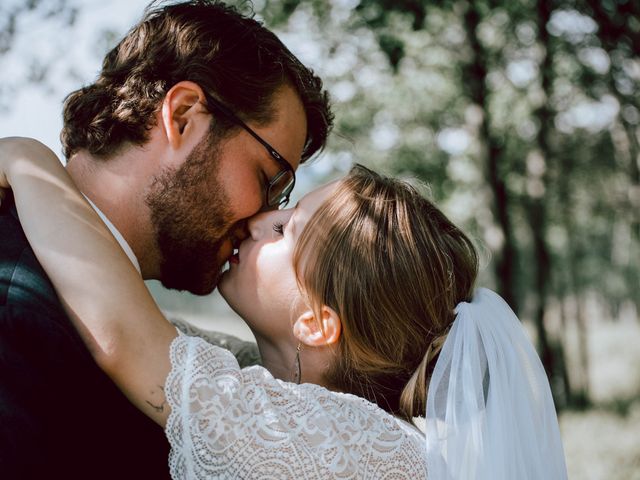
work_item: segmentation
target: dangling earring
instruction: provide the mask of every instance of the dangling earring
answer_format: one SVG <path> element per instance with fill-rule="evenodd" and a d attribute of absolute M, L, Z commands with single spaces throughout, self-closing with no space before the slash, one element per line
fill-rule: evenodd
<path fill-rule="evenodd" d="M 295 366 L 294 381 L 298 384 L 300 384 L 301 380 L 301 365 L 300 361 L 301 343 L 299 342 L 296 349 L 296 357 Z"/>

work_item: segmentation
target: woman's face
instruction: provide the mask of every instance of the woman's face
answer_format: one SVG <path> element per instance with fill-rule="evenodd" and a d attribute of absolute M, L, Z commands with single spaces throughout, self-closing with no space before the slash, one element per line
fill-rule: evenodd
<path fill-rule="evenodd" d="M 304 196 L 294 208 L 284 210 L 261 213 L 251 218 L 248 223 L 249 237 L 242 242 L 237 253 L 230 259 L 230 268 L 223 276 L 219 285 L 220 292 L 229 304 L 248 324 L 256 337 L 273 338 L 292 335 L 292 322 L 303 312 L 309 309 L 304 303 L 297 285 L 292 262 L 295 245 L 307 222 L 323 202 L 332 195 L 338 183 L 333 182 L 317 189 Z"/>

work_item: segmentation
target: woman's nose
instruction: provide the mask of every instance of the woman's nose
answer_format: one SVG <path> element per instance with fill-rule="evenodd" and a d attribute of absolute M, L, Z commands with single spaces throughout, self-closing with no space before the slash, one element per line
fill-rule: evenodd
<path fill-rule="evenodd" d="M 250 236 L 255 240 L 259 239 L 264 235 L 267 230 L 266 228 L 270 223 L 270 217 L 273 216 L 274 212 L 267 211 L 256 214 L 247 221 L 247 225 Z"/>

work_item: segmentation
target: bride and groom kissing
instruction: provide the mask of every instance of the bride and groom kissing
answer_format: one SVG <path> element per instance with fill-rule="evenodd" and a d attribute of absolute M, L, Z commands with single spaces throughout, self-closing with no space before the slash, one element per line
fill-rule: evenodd
<path fill-rule="evenodd" d="M 144 17 L 106 57 L 96 82 L 66 97 L 62 135 L 66 170 L 47 147 L 27 139 L 0 140 L 0 232 L 0 467 L 4 478 L 422 478 L 566 478 L 561 442 L 548 384 L 537 355 L 508 306 L 493 292 L 475 288 L 477 257 L 473 244 L 435 206 L 404 183 L 356 166 L 348 176 L 309 193 L 293 208 L 286 208 L 298 166 L 324 147 L 333 120 L 323 83 L 261 24 L 218 2 L 194 1 L 149 8 Z M 229 304 L 243 317 L 256 337 L 262 365 L 242 369 L 230 352 L 198 338 L 179 334 L 154 303 L 141 279 L 159 279 L 167 287 L 205 295 L 218 287 Z M 413 417 L 426 415 L 426 434 L 413 425 Z"/>

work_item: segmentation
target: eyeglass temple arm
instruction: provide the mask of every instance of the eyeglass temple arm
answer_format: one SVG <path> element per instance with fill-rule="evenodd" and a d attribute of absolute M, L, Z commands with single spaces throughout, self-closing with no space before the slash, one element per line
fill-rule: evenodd
<path fill-rule="evenodd" d="M 227 107 L 213 98 L 207 95 L 207 101 L 211 106 L 219 111 L 233 121 L 238 124 L 262 145 L 263 145 L 276 160 L 286 162 L 282 156 L 256 133 L 243 121 Z"/>

